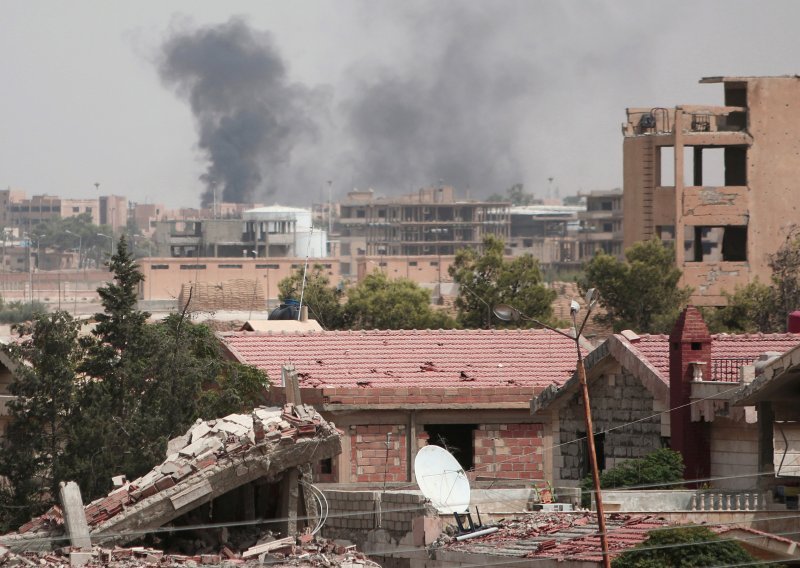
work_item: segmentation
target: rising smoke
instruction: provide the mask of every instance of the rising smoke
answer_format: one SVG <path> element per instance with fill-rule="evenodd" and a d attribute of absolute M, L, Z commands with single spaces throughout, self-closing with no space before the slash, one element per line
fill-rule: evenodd
<path fill-rule="evenodd" d="M 251 202 L 276 193 L 287 183 L 291 181 L 291 155 L 297 145 L 314 140 L 318 130 L 316 122 L 327 99 L 323 91 L 310 89 L 289 81 L 284 62 L 269 33 L 255 31 L 240 19 L 233 19 L 224 24 L 176 33 L 163 46 L 160 74 L 163 81 L 177 90 L 190 104 L 198 129 L 198 146 L 208 159 L 207 169 L 201 178 L 206 187 L 201 200 L 205 206 L 214 200 L 230 202 Z"/>
<path fill-rule="evenodd" d="M 506 0 L 502 2 L 358 3 L 365 31 L 374 25 L 386 27 L 369 38 L 374 43 L 382 32 L 401 49 L 382 51 L 366 46 L 337 81 L 335 98 L 331 89 L 292 82 L 283 58 L 269 33 L 255 30 L 238 18 L 219 25 L 174 33 L 164 44 L 160 77 L 190 103 L 199 131 L 198 145 L 208 159 L 203 201 L 209 203 L 216 183 L 218 200 L 257 201 L 268 198 L 307 205 L 318 198 L 327 180 L 334 179 L 339 194 L 353 187 L 372 187 L 380 194 L 399 194 L 442 182 L 474 197 L 484 197 L 522 181 L 528 190 L 543 196 L 549 176 L 576 171 L 576 154 L 584 165 L 597 158 L 591 149 L 609 138 L 591 131 L 553 137 L 551 133 L 594 120 L 604 94 L 592 91 L 592 84 L 623 84 L 635 75 L 642 85 L 645 65 L 636 48 L 646 32 L 632 26 L 629 11 L 600 8 L 588 19 L 581 5 Z M 600 41 L 619 56 L 600 61 L 593 50 Z M 625 102 L 611 104 L 612 113 L 619 113 Z M 616 116 L 607 127 L 617 137 Z"/>

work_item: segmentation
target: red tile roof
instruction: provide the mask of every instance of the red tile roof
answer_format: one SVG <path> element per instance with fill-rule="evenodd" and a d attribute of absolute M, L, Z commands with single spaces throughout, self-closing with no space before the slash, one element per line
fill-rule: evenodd
<path fill-rule="evenodd" d="M 712 361 L 726 359 L 747 359 L 752 362 L 756 360 L 760 355 L 770 351 L 782 353 L 787 351 L 800 344 L 800 334 L 759 334 L 712 334 Z M 665 382 L 669 384 L 669 337 L 665 335 L 642 335 L 639 339 L 628 343 L 637 351 L 658 371 Z M 622 335 L 617 335 L 620 340 L 628 342 Z"/>
<path fill-rule="evenodd" d="M 380 331 L 333 331 L 309 333 L 285 333 L 232 332 L 218 334 L 224 344 L 237 359 L 266 371 L 273 381 L 279 380 L 282 364 L 291 363 L 296 367 L 301 388 L 360 387 L 544 387 L 551 384 L 562 385 L 576 370 L 576 351 L 574 341 L 547 330 L 386 330 Z"/>

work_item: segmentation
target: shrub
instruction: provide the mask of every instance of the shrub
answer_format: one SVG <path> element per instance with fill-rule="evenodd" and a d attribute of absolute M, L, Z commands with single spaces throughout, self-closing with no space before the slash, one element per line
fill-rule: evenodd
<path fill-rule="evenodd" d="M 737 542 L 723 539 L 706 527 L 696 527 L 657 529 L 650 532 L 646 540 L 613 560 L 612 568 L 643 568 L 669 566 L 678 567 L 735 566 L 749 566 L 759 563 Z"/>

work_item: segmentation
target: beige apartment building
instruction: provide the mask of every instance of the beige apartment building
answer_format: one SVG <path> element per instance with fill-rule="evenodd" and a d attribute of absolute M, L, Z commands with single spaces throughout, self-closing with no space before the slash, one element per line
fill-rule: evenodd
<path fill-rule="evenodd" d="M 623 128 L 624 196 L 624 243 L 626 248 L 638 241 L 655 237 L 675 243 L 677 265 L 683 272 L 683 283 L 694 288 L 692 302 L 698 305 L 724 305 L 723 291 L 733 292 L 737 285 L 744 285 L 758 278 L 764 283 L 770 278 L 769 256 L 777 250 L 800 220 L 800 183 L 797 172 L 800 167 L 800 78 L 796 76 L 777 77 L 715 77 L 702 79 L 701 83 L 721 84 L 724 92 L 724 106 L 683 105 L 672 108 L 629 108 Z"/>

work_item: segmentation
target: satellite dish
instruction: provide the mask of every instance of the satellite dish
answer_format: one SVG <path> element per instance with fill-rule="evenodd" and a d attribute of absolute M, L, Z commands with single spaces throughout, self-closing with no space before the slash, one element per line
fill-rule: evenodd
<path fill-rule="evenodd" d="M 468 511 L 470 500 L 470 488 L 469 481 L 464 470 L 454 457 L 449 452 L 438 446 L 429 445 L 422 448 L 417 454 L 415 459 L 414 468 L 416 479 L 421 491 L 431 502 L 438 512 L 443 514 L 464 513 Z"/>

